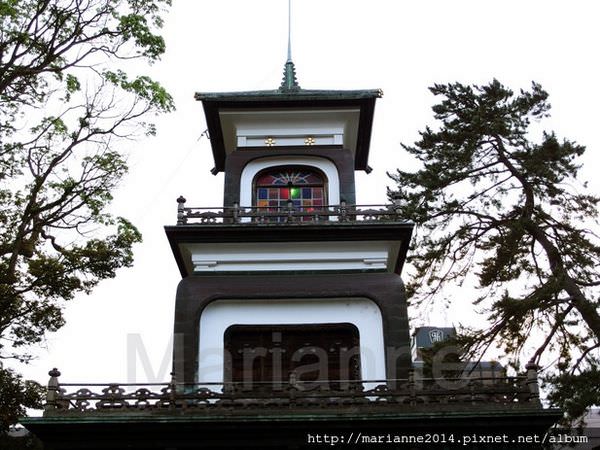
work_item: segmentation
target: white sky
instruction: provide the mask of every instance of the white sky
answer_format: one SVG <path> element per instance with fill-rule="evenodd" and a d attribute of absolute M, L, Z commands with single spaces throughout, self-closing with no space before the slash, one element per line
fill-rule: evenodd
<path fill-rule="evenodd" d="M 358 204 L 385 202 L 386 171 L 409 164 L 399 142 L 412 143 L 425 124 L 432 123 L 431 106 L 435 100 L 426 88 L 437 82 L 485 83 L 494 78 L 515 89 L 529 87 L 533 79 L 549 91 L 553 117 L 544 123 L 544 128 L 588 146 L 583 177 L 591 181 L 591 191 L 600 194 L 600 180 L 597 173 L 599 141 L 596 109 L 600 103 L 599 82 L 600 4 L 594 1 L 535 1 L 427 0 L 411 1 L 385 0 L 294 0 L 293 5 L 293 57 L 301 87 L 316 89 L 382 88 L 385 96 L 377 101 L 371 147 L 370 165 L 375 169 L 370 175 L 357 174 Z M 65 308 L 66 327 L 49 336 L 36 361 L 21 369 L 27 377 L 46 383 L 49 368 L 59 367 L 63 382 L 133 381 L 127 370 L 127 334 L 138 334 L 146 348 L 155 376 L 164 360 L 169 363 L 160 378 L 167 380 L 171 355 L 166 351 L 172 331 L 175 293 L 180 276 L 162 227 L 176 222 L 176 198 L 182 193 L 188 200 L 188 206 L 221 206 L 223 175 L 213 177 L 209 172 L 213 165 L 209 142 L 200 136 L 206 127 L 201 104 L 193 99 L 194 92 L 274 89 L 280 84 L 287 43 L 287 0 L 175 0 L 163 30 L 168 49 L 161 62 L 145 72 L 160 80 L 175 97 L 177 112 L 157 119 L 158 137 L 137 142 L 130 150 L 131 172 L 115 195 L 114 212 L 132 220 L 144 234 L 144 242 L 135 248 L 135 267 L 119 271 L 117 278 L 103 282 L 90 296 L 80 296 Z M 439 325 L 457 323 L 460 309 L 441 313 L 433 320 Z M 142 382 L 153 376 L 138 364 L 136 381 Z"/>

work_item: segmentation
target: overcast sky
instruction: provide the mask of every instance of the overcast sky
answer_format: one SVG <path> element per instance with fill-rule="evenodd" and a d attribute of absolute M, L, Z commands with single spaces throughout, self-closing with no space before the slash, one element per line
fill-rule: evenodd
<path fill-rule="evenodd" d="M 597 1 L 537 1 L 425 0 L 413 1 L 381 0 L 294 0 L 292 10 L 293 57 L 301 87 L 312 89 L 381 89 L 385 92 L 376 107 L 370 157 L 373 173 L 357 175 L 357 203 L 385 203 L 386 171 L 410 164 L 399 143 L 412 143 L 425 125 L 432 122 L 431 105 L 435 102 L 427 87 L 440 82 L 486 83 L 494 78 L 515 89 L 528 88 L 535 79 L 549 92 L 553 116 L 542 127 L 589 147 L 581 177 L 590 180 L 592 191 L 600 194 L 598 117 L 600 68 L 598 56 L 600 33 Z M 176 99 L 177 112 L 157 119 L 158 137 L 137 142 L 129 148 L 131 172 L 115 195 L 114 213 L 131 219 L 144 234 L 144 242 L 135 248 L 135 267 L 119 271 L 115 279 L 103 282 L 90 296 L 80 296 L 66 307 L 66 327 L 49 336 L 36 361 L 22 369 L 26 376 L 46 383 L 49 368 L 59 367 L 63 382 L 153 381 L 153 377 L 168 379 L 175 293 L 180 277 L 162 227 L 176 222 L 176 198 L 182 193 L 188 200 L 188 206 L 221 206 L 223 177 L 209 174 L 213 164 L 209 141 L 200 135 L 206 128 L 201 104 L 193 99 L 194 92 L 274 89 L 280 84 L 287 43 L 287 0 L 174 0 L 164 31 L 168 50 L 160 63 L 145 71 L 163 83 Z M 127 364 L 128 334 L 146 347 L 151 367 Z M 471 307 L 463 303 L 462 308 L 436 312 L 433 325 L 456 325 Z M 134 381 L 131 368 L 137 367 Z"/>

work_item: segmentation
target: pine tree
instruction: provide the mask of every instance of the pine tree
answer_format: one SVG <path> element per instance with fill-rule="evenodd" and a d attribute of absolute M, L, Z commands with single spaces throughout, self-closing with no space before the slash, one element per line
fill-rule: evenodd
<path fill-rule="evenodd" d="M 600 341 L 600 318 L 598 300 L 600 248 L 595 231 L 599 198 L 584 191 L 586 186 L 577 180 L 578 162 L 586 148 L 571 141 L 559 139 L 554 133 L 544 133 L 539 142 L 532 140 L 531 124 L 549 115 L 548 95 L 539 84 L 533 83 L 531 89 L 516 94 L 496 80 L 486 86 L 468 86 L 458 83 L 433 86 L 430 91 L 443 99 L 433 107 L 437 128 L 425 128 L 416 144 L 403 148 L 420 162 L 420 169 L 413 172 L 399 170 L 391 175 L 398 189 L 390 192 L 402 215 L 418 226 L 409 259 L 415 272 L 407 287 L 413 305 L 440 299 L 444 289 L 453 286 L 458 291 L 465 280 L 473 280 L 479 293 L 471 304 L 486 311 L 488 327 L 483 330 L 463 329 L 461 341 L 469 355 L 480 355 L 492 345 L 503 349 L 512 360 L 526 359 L 549 367 L 545 372 L 550 401 L 568 410 L 572 417 L 578 417 L 587 406 L 600 403 L 598 366 Z"/>

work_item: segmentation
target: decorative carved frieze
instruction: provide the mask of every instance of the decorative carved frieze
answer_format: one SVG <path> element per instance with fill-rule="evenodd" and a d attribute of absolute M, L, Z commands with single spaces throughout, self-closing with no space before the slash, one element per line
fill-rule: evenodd
<path fill-rule="evenodd" d="M 102 411 L 179 410 L 214 410 L 223 412 L 249 409 L 298 408 L 334 408 L 351 405 L 375 409 L 387 407 L 406 408 L 422 405 L 438 408 L 447 405 L 471 407 L 475 405 L 514 408 L 522 407 L 541 408 L 536 377 L 529 372 L 526 377 L 462 378 L 448 379 L 419 379 L 412 377 L 400 380 L 338 380 L 333 384 L 331 380 L 305 382 L 294 379 L 287 383 L 256 382 L 185 384 L 175 382 L 149 385 L 137 384 L 123 384 L 95 385 L 88 387 L 71 384 L 60 385 L 54 376 L 50 379 L 45 415 L 78 414 L 96 414 Z M 66 389 L 80 387 L 70 393 Z"/>

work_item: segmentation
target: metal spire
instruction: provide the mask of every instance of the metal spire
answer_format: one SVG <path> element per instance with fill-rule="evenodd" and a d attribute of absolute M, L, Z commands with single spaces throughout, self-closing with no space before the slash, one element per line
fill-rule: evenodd
<path fill-rule="evenodd" d="M 292 62 L 291 49 L 291 0 L 288 0 L 288 45 L 287 62 Z"/>
<path fill-rule="evenodd" d="M 279 88 L 279 92 L 292 92 L 301 90 L 296 77 L 295 68 L 294 64 L 292 60 L 291 45 L 291 0 L 288 0 L 288 42 L 287 59 L 284 68 L 283 77 L 282 82 Z"/>

